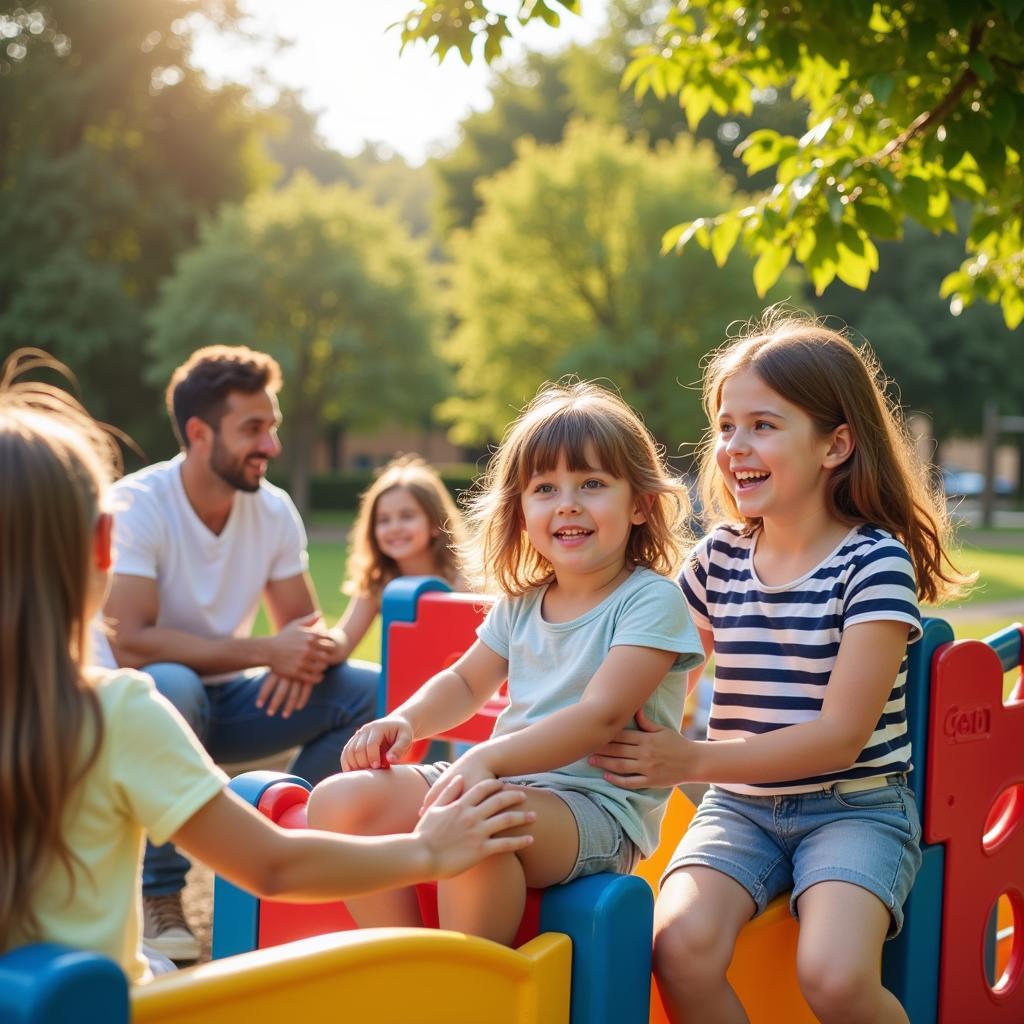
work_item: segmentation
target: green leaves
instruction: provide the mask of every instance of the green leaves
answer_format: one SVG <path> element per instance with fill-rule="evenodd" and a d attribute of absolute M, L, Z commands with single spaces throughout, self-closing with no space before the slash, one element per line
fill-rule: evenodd
<path fill-rule="evenodd" d="M 958 309 L 965 308 L 977 300 L 1000 305 L 1005 323 L 1012 330 L 1024 322 L 1024 231 L 1020 214 L 1008 222 L 1000 222 L 995 214 L 986 214 L 976 219 L 969 235 L 968 250 L 971 255 L 961 265 L 960 269 L 946 276 L 942 283 L 940 294 L 951 299 L 951 308 Z"/>
<path fill-rule="evenodd" d="M 769 243 L 764 245 L 761 254 L 754 267 L 753 278 L 756 291 L 760 298 L 764 298 L 768 291 L 778 280 L 788 265 L 792 255 L 792 248 L 787 245 L 774 245 Z"/>
<path fill-rule="evenodd" d="M 681 440 L 699 435 L 702 411 L 696 393 L 680 392 L 679 383 L 699 379 L 699 359 L 731 319 L 753 315 L 762 305 L 751 286 L 752 261 L 737 253 L 719 271 L 701 249 L 711 246 L 724 264 L 741 221 L 726 210 L 732 194 L 707 146 L 695 147 L 687 136 L 652 150 L 641 140 L 629 140 L 623 130 L 576 122 L 560 144 L 522 148 L 518 160 L 480 190 L 485 206 L 455 246 L 451 289 L 456 325 L 444 349 L 457 368 L 458 397 L 444 406 L 457 438 L 475 444 L 501 434 L 514 407 L 523 403 L 542 381 L 572 371 L 586 377 L 610 377 L 643 412 L 650 427 L 673 451 Z M 673 217 L 683 222 L 668 232 L 663 230 Z M 659 239 L 667 251 L 679 255 L 658 256 Z"/>
<path fill-rule="evenodd" d="M 639 47 L 622 80 L 638 96 L 677 97 L 692 132 L 708 114 L 746 113 L 765 91 L 786 91 L 809 106 L 806 132 L 798 139 L 768 131 L 753 132 L 737 149 L 749 174 L 775 169 L 776 188 L 753 202 L 754 212 L 687 222 L 665 234 L 664 247 L 679 250 L 695 238 L 722 265 L 737 243 L 754 257 L 759 290 L 790 258 L 802 263 L 819 293 L 836 278 L 862 289 L 873 272 L 871 254 L 840 240 L 849 226 L 861 237 L 900 238 L 907 217 L 936 234 L 958 232 L 953 201 L 1001 215 L 992 231 L 1008 249 L 1024 191 L 1024 102 L 1020 68 L 1024 62 L 1024 0 L 952 0 L 945 4 L 901 4 L 891 0 L 823 0 L 795 6 L 786 0 L 767 0 L 751 7 L 736 0 L 689 0 L 686 5 L 671 4 L 655 40 Z M 1021 272 L 1005 269 L 997 285 L 977 287 L 963 295 L 1000 305 L 1008 322 L 1019 316 L 1015 295 L 1024 294 Z M 440 0 L 421 0 L 418 10 L 435 14 L 448 7 Z M 541 3 L 522 5 L 529 17 L 543 16 Z M 490 5 L 473 0 L 472 7 L 487 9 Z"/>
<path fill-rule="evenodd" d="M 505 40 L 511 35 L 507 22 L 509 16 L 501 11 L 502 5 L 479 0 L 420 0 L 395 27 L 401 28 L 402 47 L 422 41 L 431 47 L 431 51 L 440 61 L 454 48 L 467 65 L 473 61 L 473 48 L 475 40 L 483 38 L 482 58 L 489 64 L 501 57 Z M 561 25 L 561 11 L 578 15 L 582 0 L 520 0 L 516 20 L 521 26 L 538 19 L 554 29 Z"/>
<path fill-rule="evenodd" d="M 768 129 L 761 129 L 750 134 L 737 148 L 736 153 L 741 156 L 748 172 L 752 175 L 793 155 L 799 148 L 798 142 L 790 137 L 781 136 L 778 132 Z"/>

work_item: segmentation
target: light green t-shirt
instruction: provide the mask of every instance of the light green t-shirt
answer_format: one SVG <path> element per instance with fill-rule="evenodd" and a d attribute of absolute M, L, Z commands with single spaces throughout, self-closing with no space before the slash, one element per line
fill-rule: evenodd
<path fill-rule="evenodd" d="M 222 790 L 228 778 L 215 766 L 177 711 L 156 691 L 150 677 L 127 669 L 105 674 L 95 685 L 102 710 L 104 734 L 101 752 L 65 809 L 62 831 L 69 846 L 82 863 L 74 863 L 70 888 L 68 874 L 59 862 L 52 863 L 32 901 L 42 929 L 42 938 L 106 954 L 121 966 L 131 982 L 146 979 L 149 965 L 140 952 L 141 918 L 141 857 L 146 833 L 157 844 L 166 842 L 185 822 Z M 29 939 L 15 935 L 15 944 Z"/>
<path fill-rule="evenodd" d="M 480 641 L 508 662 L 509 705 L 496 720 L 493 736 L 508 735 L 579 701 L 585 689 L 613 646 L 636 646 L 676 652 L 678 656 L 670 672 L 642 708 L 649 719 L 665 727 L 679 729 L 685 696 L 685 671 L 703 662 L 703 649 L 678 584 L 650 570 L 638 567 L 612 594 L 582 616 L 564 623 L 545 622 L 541 612 L 545 587 L 536 588 L 520 598 L 499 598 L 477 631 Z M 603 779 L 602 772 L 583 759 L 557 770 L 530 776 L 538 781 L 585 791 L 612 814 L 646 857 L 657 847 L 661 820 L 670 789 L 625 790 Z"/>

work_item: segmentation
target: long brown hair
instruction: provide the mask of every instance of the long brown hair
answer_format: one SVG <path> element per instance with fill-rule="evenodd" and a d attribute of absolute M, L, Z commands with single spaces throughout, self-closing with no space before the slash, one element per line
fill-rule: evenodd
<path fill-rule="evenodd" d="M 91 588 L 94 584 L 93 537 L 103 490 L 119 457 L 115 443 L 67 393 L 47 385 L 16 378 L 35 368 L 64 369 L 40 350 L 25 349 L 11 355 L 0 374 L 0 864 L 0 950 L 6 948 L 15 932 L 37 938 L 38 924 L 32 909 L 33 894 L 56 857 L 70 874 L 76 858 L 60 831 L 64 812 L 75 787 L 97 758 L 103 738 L 98 699 L 83 674 L 89 658 L 87 613 Z"/>
<path fill-rule="evenodd" d="M 352 595 L 379 597 L 385 585 L 400 575 L 398 564 L 381 550 L 376 538 L 375 523 L 377 504 L 384 495 L 398 488 L 406 489 L 425 513 L 431 530 L 430 552 L 438 575 L 454 586 L 458 578 L 456 549 L 465 539 L 462 518 L 452 498 L 436 471 L 422 458 L 409 454 L 394 458 L 361 496 L 356 520 L 351 533 L 351 546 L 343 592 Z"/>
<path fill-rule="evenodd" d="M 627 562 L 667 575 L 676 573 L 687 538 L 684 525 L 690 506 L 684 486 L 668 471 L 657 443 L 637 415 L 620 397 L 592 382 L 569 379 L 545 385 L 507 430 L 477 489 L 467 500 L 470 541 L 463 553 L 463 572 L 483 591 L 493 584 L 508 596 L 519 596 L 553 579 L 553 567 L 529 542 L 522 523 L 521 496 L 533 474 L 554 470 L 563 454 L 569 469 L 574 472 L 598 468 L 628 482 L 634 495 L 645 499 L 646 521 L 632 527 L 625 554 Z M 589 466 L 586 456 L 587 445 L 592 445 L 600 467 Z"/>
<path fill-rule="evenodd" d="M 845 336 L 816 320 L 786 308 L 769 308 L 760 321 L 748 324 L 742 334 L 713 353 L 704 374 L 703 398 L 710 428 L 701 448 L 700 490 L 707 513 L 741 525 L 748 534 L 759 527 L 760 519 L 743 518 L 716 465 L 715 433 L 724 382 L 739 371 L 750 369 L 772 390 L 804 411 L 822 436 L 847 423 L 856 442 L 851 456 L 830 474 L 825 495 L 828 511 L 835 519 L 851 526 L 868 522 L 889 531 L 906 546 L 915 569 L 919 597 L 931 604 L 957 595 L 973 578 L 960 573 L 947 556 L 952 531 L 939 485 L 928 478 L 898 405 L 886 397 L 886 382 L 876 356 L 865 346 L 858 349 Z"/>

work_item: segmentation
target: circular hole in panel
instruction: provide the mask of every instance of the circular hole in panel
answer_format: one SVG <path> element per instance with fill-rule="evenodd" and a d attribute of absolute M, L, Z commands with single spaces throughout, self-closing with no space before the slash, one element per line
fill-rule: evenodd
<path fill-rule="evenodd" d="M 998 897 L 992 908 L 986 933 L 985 964 L 986 982 L 996 995 L 1006 995 L 1019 983 L 1024 961 L 1024 898 L 1018 890 L 1007 890 Z"/>
<path fill-rule="evenodd" d="M 1018 784 L 1005 788 L 995 800 L 987 815 L 982 842 L 985 853 L 993 853 L 1009 840 L 1024 819 L 1024 785 Z"/>

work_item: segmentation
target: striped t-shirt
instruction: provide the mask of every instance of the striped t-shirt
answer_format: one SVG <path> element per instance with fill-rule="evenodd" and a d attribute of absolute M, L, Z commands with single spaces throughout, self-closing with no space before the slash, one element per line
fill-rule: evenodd
<path fill-rule="evenodd" d="M 858 622 L 896 620 L 910 624 L 909 643 L 921 638 L 921 626 L 913 568 L 906 547 L 886 531 L 868 524 L 853 528 L 834 551 L 808 573 L 783 585 L 767 586 L 758 579 L 752 560 L 758 534 L 744 536 L 733 527 L 721 526 L 700 541 L 679 577 L 696 626 L 713 634 L 715 661 L 714 693 L 708 729 L 709 740 L 733 739 L 765 733 L 817 718 L 845 628 Z M 809 791 L 824 783 L 910 771 L 911 747 L 907 730 L 905 692 L 908 659 L 904 656 L 884 710 L 867 744 L 850 769 L 823 775 L 770 783 L 722 785 L 733 792 L 760 795 Z"/>

